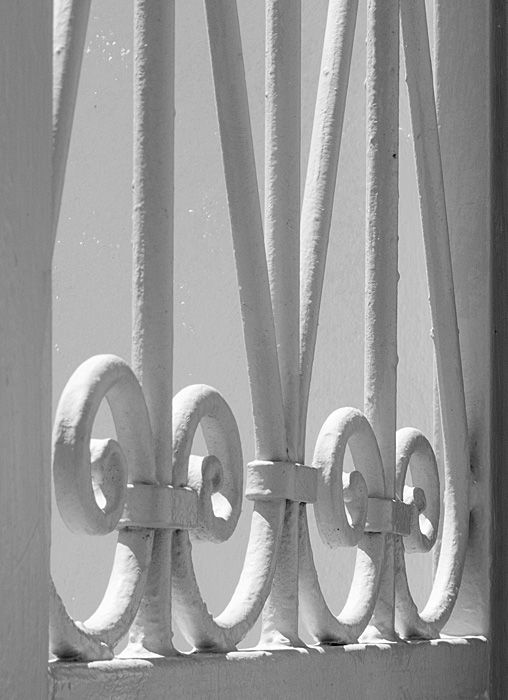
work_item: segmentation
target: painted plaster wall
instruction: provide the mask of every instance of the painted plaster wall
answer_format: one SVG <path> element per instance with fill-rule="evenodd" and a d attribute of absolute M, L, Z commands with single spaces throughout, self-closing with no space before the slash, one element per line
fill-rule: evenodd
<path fill-rule="evenodd" d="M 130 6 L 122 0 L 96 0 L 93 5 L 69 165 L 54 260 L 54 401 L 77 365 L 94 353 L 111 352 L 130 358 L 130 256 L 132 43 Z M 175 392 L 189 383 L 205 382 L 219 388 L 230 404 L 241 429 L 245 463 L 253 457 L 252 425 L 244 350 L 202 4 L 193 0 L 177 5 L 175 248 Z M 306 460 L 311 461 L 313 445 L 322 423 L 331 411 L 343 405 L 362 407 L 363 381 L 363 235 L 365 207 L 364 65 L 365 7 L 361 2 L 351 76 L 310 405 Z M 400 217 L 399 426 L 413 425 L 432 436 L 432 373 L 430 325 L 408 111 L 403 81 L 400 135 Z M 112 559 L 113 538 L 78 538 L 67 533 L 54 506 L 52 566 L 56 584 L 73 615 L 81 620 L 91 613 L 104 591 Z M 247 537 L 251 507 L 248 503 L 233 539 L 224 545 L 202 545 L 195 548 L 198 576 L 212 611 L 218 612 L 229 599 L 241 568 Z M 262 3 L 239 2 L 260 187 L 263 183 L 264 17 Z M 303 0 L 302 151 L 302 177 L 306 164 L 327 0 Z M 349 588 L 353 552 L 328 552 L 313 528 L 315 556 L 324 591 L 338 612 Z M 423 602 L 431 584 L 431 556 L 413 555 L 410 576 L 416 601 Z M 96 436 L 105 437 L 112 433 L 106 410 Z M 246 639 L 246 646 L 256 641 L 256 631 Z"/>
<path fill-rule="evenodd" d="M 51 22 L 50 4 L 44 0 L 21 0 L 0 5 L 0 250 L 0 465 L 2 484 L 0 491 L 0 546 L 2 563 L 0 569 L 0 626 L 3 636 L 0 652 L 0 698 L 46 698 L 46 674 L 48 602 L 47 598 L 49 502 L 48 498 L 49 448 L 49 335 L 51 220 L 51 93 Z"/>
<path fill-rule="evenodd" d="M 226 655 L 208 654 L 175 659 L 141 660 L 117 660 L 113 662 L 95 662 L 89 665 L 59 664 L 51 669 L 51 700 L 93 700 L 104 697 L 110 700 L 201 700 L 205 698 L 212 700 L 280 700 L 284 698 L 363 700 L 436 700 L 485 699 L 488 664 L 488 643 L 476 637 L 470 640 L 446 640 L 398 645 L 358 645 L 273 652 L 233 652 Z"/>

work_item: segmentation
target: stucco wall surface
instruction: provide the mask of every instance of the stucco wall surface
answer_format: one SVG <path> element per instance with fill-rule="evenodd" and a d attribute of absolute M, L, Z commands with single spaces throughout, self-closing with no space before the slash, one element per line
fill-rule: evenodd
<path fill-rule="evenodd" d="M 49 554 L 49 407 L 47 402 L 50 391 L 49 341 L 51 241 L 51 16 L 49 3 L 41 0 L 21 0 L 0 5 L 0 365 L 0 466 L 2 481 L 0 492 L 0 545 L 2 562 L 0 568 L 0 627 L 3 637 L 0 647 L 0 696 L 4 698 L 46 698 L 46 677 L 48 601 L 46 584 Z"/>
<path fill-rule="evenodd" d="M 97 662 L 86 666 L 57 663 L 51 670 L 51 700 L 88 700 L 106 696 L 112 700 L 197 700 L 204 698 L 219 700 L 280 700 L 284 698 L 354 700 L 372 698 L 376 700 L 471 700 L 486 698 L 488 644 L 481 638 L 454 641 L 420 642 L 403 645 L 357 645 L 274 652 L 237 652 L 223 655 L 205 655 L 186 659 Z"/>

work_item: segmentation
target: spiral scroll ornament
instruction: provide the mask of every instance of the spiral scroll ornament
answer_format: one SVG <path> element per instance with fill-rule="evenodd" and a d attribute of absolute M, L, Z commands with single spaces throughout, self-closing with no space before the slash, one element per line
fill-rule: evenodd
<path fill-rule="evenodd" d="M 174 487 L 157 485 L 150 423 L 141 387 L 127 364 L 116 356 L 104 355 L 91 358 L 76 370 L 64 390 L 58 406 L 53 437 L 53 466 L 57 503 L 63 520 L 72 531 L 90 535 L 103 535 L 119 529 L 118 541 L 110 581 L 103 599 L 95 613 L 85 622 L 74 622 L 67 613 L 63 604 L 52 584 L 51 651 L 60 658 L 79 658 L 85 660 L 112 658 L 115 645 L 128 631 L 137 612 L 144 590 L 151 557 L 154 532 L 159 528 L 175 530 L 176 571 L 174 577 L 175 597 L 178 601 L 179 582 L 184 584 L 188 595 L 190 589 L 183 573 L 187 565 L 192 586 L 194 579 L 190 556 L 191 546 L 187 529 L 194 538 L 222 542 L 234 532 L 241 508 L 243 467 L 240 441 L 235 420 L 227 404 L 217 391 L 203 385 L 190 386 L 175 397 L 174 428 Z M 103 399 L 109 403 L 119 440 L 94 440 L 91 435 L 98 409 Z M 204 458 L 189 454 L 195 432 L 201 424 L 210 454 Z M 254 622 L 265 598 L 261 597 L 247 624 L 247 630 Z M 229 635 L 235 639 L 227 645 L 232 647 L 244 635 L 237 630 Z"/>
<path fill-rule="evenodd" d="M 71 377 L 58 404 L 53 433 L 53 471 L 57 504 L 63 520 L 73 532 L 94 535 L 108 534 L 117 527 L 122 516 L 129 484 L 155 484 L 155 471 L 151 432 L 146 406 L 139 383 L 126 363 L 113 355 L 101 355 L 84 362 Z M 50 629 L 51 651 L 59 657 L 77 657 L 89 660 L 95 658 L 111 658 L 116 644 L 127 631 L 137 611 L 150 561 L 153 532 L 146 528 L 120 529 L 111 576 L 103 599 L 95 613 L 83 623 L 75 623 L 70 619 L 59 596 L 53 591 Z M 103 398 L 108 402 L 114 421 L 118 439 L 96 442 L 91 436 L 94 421 Z"/>
<path fill-rule="evenodd" d="M 176 531 L 173 540 L 172 559 L 173 563 L 172 592 L 176 619 L 187 640 L 198 650 L 224 651 L 234 649 L 256 622 L 271 588 L 281 538 L 284 506 L 283 499 L 262 498 L 255 501 L 248 544 L 243 567 L 237 586 L 230 601 L 221 614 L 214 618 L 209 612 L 202 598 L 192 565 L 192 539 L 204 539 L 214 542 L 222 541 L 230 536 L 237 521 L 241 506 L 243 471 L 240 441 L 236 424 L 229 408 L 219 393 L 205 385 L 189 386 L 175 396 L 173 408 L 173 451 L 175 480 L 180 483 L 189 481 L 204 498 L 198 528 L 190 532 Z M 210 455 L 204 458 L 190 455 L 193 438 L 199 424 L 202 429 Z M 208 475 L 210 486 L 203 485 Z"/>
<path fill-rule="evenodd" d="M 377 0 L 368 3 L 367 72 L 367 208 L 365 316 L 365 414 L 351 407 L 333 411 L 320 430 L 311 465 L 305 464 L 305 436 L 310 387 L 357 11 L 358 0 L 330 0 L 306 182 L 300 204 L 300 3 L 295 0 L 266 3 L 266 132 L 265 217 L 261 212 L 237 8 L 233 0 L 205 0 L 205 10 L 251 392 L 255 438 L 255 457 L 247 466 L 246 498 L 253 501 L 250 534 L 240 579 L 224 611 L 214 618 L 202 597 L 192 560 L 193 542 L 221 543 L 233 534 L 242 508 L 244 465 L 238 426 L 221 393 L 204 384 L 189 386 L 172 398 L 172 234 L 169 213 L 172 209 L 174 102 L 174 3 L 135 0 L 133 367 L 114 355 L 99 355 L 84 362 L 70 378 L 58 404 L 53 436 L 53 467 L 57 505 L 64 521 L 73 532 L 99 536 L 118 530 L 115 558 L 105 596 L 94 614 L 84 622 L 73 621 L 51 583 L 51 649 L 58 658 L 110 659 L 120 639 L 131 629 L 129 654 L 173 654 L 171 615 L 196 651 L 227 651 L 235 648 L 262 615 L 261 647 L 299 646 L 299 610 L 316 643 L 341 644 L 362 640 L 437 637 L 451 614 L 459 589 L 467 544 L 469 470 L 466 415 L 449 240 L 424 0 L 399 3 Z M 430 551 L 437 539 L 441 499 L 436 457 L 427 438 L 413 427 L 396 431 L 397 400 L 398 162 L 399 18 L 402 32 L 421 206 L 443 439 L 444 469 L 442 542 L 433 588 L 425 608 L 419 613 L 410 593 L 405 566 L 405 554 Z M 89 3 L 68 0 L 57 31 L 68 36 L 67 47 L 55 64 L 59 78 L 55 140 L 59 154 L 57 198 L 61 189 L 72 111 L 64 96 L 76 94 L 79 60 L 71 55 L 84 45 Z M 319 534 L 328 547 L 357 547 L 352 585 L 342 612 L 333 616 L 321 590 L 311 548 L 306 510 L 313 505 Z M 102 400 L 110 405 L 117 439 L 93 439 L 93 426 Z M 205 456 L 192 455 L 194 436 L 201 427 L 208 452 Z M 347 448 L 355 464 L 352 473 L 343 472 Z M 413 487 L 405 484 L 410 471 Z"/>

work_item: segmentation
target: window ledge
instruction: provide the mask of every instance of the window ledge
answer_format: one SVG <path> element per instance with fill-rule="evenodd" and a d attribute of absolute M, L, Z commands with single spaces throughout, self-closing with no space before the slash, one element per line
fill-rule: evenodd
<path fill-rule="evenodd" d="M 398 698 L 425 699 L 486 698 L 488 681 L 488 641 L 482 636 L 401 643 L 359 644 L 331 647 L 315 647 L 277 651 L 240 651 L 223 654 L 180 655 L 174 658 L 118 659 L 106 662 L 78 663 L 56 661 L 49 664 L 50 686 L 49 697 L 53 700 L 87 700 L 107 698 L 111 700 L 169 700 L 215 698 L 234 700 L 296 698 L 322 698 L 394 700 Z"/>

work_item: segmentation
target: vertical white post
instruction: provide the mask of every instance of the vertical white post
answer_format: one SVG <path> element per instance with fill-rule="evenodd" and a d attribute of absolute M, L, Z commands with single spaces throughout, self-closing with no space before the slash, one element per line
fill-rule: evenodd
<path fill-rule="evenodd" d="M 435 576 L 434 587 L 424 613 L 442 624 L 447 620 L 460 583 L 467 545 L 470 510 L 470 462 L 464 386 L 458 328 L 447 213 L 440 144 L 435 104 L 431 60 L 424 0 L 401 5 L 401 23 L 405 55 L 406 73 L 413 134 L 418 188 L 426 262 L 435 357 L 435 367 L 438 379 L 444 464 L 444 513 L 442 534 L 443 544 Z"/>
<path fill-rule="evenodd" d="M 173 166 L 174 140 L 174 0 L 135 0 L 134 50 L 134 166 L 133 247 L 133 365 L 145 393 L 154 439 L 157 478 L 160 484 L 170 484 L 172 472 L 172 399 L 173 301 Z M 172 653 L 171 610 L 171 532 L 159 530 L 154 537 L 152 561 L 145 594 L 131 637 L 131 642 L 161 654 Z"/>
<path fill-rule="evenodd" d="M 299 261 L 300 193 L 300 69 L 301 18 L 300 0 L 266 0 L 265 87 L 265 244 L 274 317 L 284 406 L 288 455 L 291 460 L 297 460 L 299 395 Z"/>
<path fill-rule="evenodd" d="M 235 0 L 205 0 L 206 15 L 222 152 L 237 274 L 253 410 L 256 446 L 256 459 L 283 460 L 287 458 L 287 449 L 279 368 L 277 358 L 275 332 L 263 238 L 263 231 L 243 59 L 240 29 L 237 9 Z"/>
<path fill-rule="evenodd" d="M 266 0 L 265 84 L 265 244 L 277 343 L 277 350 L 283 398 L 288 458 L 293 461 L 303 461 L 303 455 L 299 454 L 299 240 L 300 218 L 300 137 L 301 13 L 300 0 Z M 298 644 L 298 503 L 287 502 L 280 552 L 271 592 L 263 613 L 262 644 Z"/>
<path fill-rule="evenodd" d="M 366 234 L 365 369 L 365 410 L 378 440 L 385 473 L 387 497 L 395 497 L 395 454 L 397 354 L 398 212 L 398 140 L 399 108 L 399 0 L 368 0 L 367 54 L 367 211 Z M 394 582 L 393 536 L 387 535 L 386 540 L 385 566 L 381 581 L 379 596 L 372 622 L 377 634 L 385 638 L 394 638 Z"/>
<path fill-rule="evenodd" d="M 300 440 L 299 451 L 304 454 L 308 402 L 319 318 L 319 314 L 332 216 L 340 149 L 358 6 L 358 0 L 330 0 L 328 9 L 316 103 L 315 107 L 301 215 L 301 230 L 300 329 L 300 408 L 299 412 L 300 430 Z"/>
<path fill-rule="evenodd" d="M 0 85 L 1 105 L 0 128 L 0 329 L 0 465 L 2 485 L 0 492 L 0 549 L 2 560 L 0 571 L 0 624 L 3 634 L 0 656 L 1 696 L 15 700 L 47 698 L 49 562 L 49 534 L 50 378 L 50 333 L 52 218 L 51 144 L 52 40 L 52 2 L 19 1 L 0 4 Z"/>

